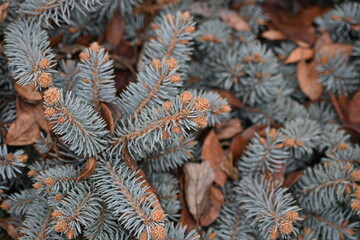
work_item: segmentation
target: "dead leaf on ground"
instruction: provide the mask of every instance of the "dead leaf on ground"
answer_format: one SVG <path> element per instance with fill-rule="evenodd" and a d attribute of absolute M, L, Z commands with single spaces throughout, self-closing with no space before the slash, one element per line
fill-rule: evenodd
<path fill-rule="evenodd" d="M 35 105 L 24 102 L 19 96 L 16 99 L 16 120 L 10 125 L 5 141 L 6 144 L 14 146 L 26 145 L 34 143 L 38 139 L 40 138 L 40 128 L 37 119 L 44 115 L 41 111 L 40 116 L 35 116 L 38 114 L 38 110 L 34 112 L 34 109 L 40 109 Z M 42 102 L 38 103 L 42 106 Z"/>
<path fill-rule="evenodd" d="M 224 22 L 226 22 L 229 27 L 234 29 L 238 31 L 250 31 L 251 29 L 246 20 L 240 16 L 237 12 L 230 10 L 221 10 L 220 12 L 220 16 Z"/>
<path fill-rule="evenodd" d="M 360 123 L 360 89 L 353 97 L 350 102 L 349 107 L 349 121 L 352 123 Z"/>
<path fill-rule="evenodd" d="M 221 208 L 224 202 L 224 197 L 221 191 L 212 185 L 210 188 L 209 199 L 205 208 L 200 217 L 200 218 L 199 222 L 201 226 L 207 226 L 214 222 L 218 217 L 220 213 Z"/>
<path fill-rule="evenodd" d="M 33 101 L 40 101 L 42 100 L 42 96 L 40 92 L 35 90 L 35 92 L 29 85 L 23 86 L 21 86 L 17 84 L 15 84 L 14 87 L 19 95 L 28 100 Z"/>
<path fill-rule="evenodd" d="M 232 92 L 226 90 L 216 89 L 211 90 L 219 94 L 221 97 L 226 99 L 231 106 L 239 108 L 244 108 L 247 106 L 241 102 Z"/>
<path fill-rule="evenodd" d="M 225 121 L 216 127 L 215 131 L 216 131 L 218 139 L 222 140 L 223 139 L 229 139 L 242 132 L 243 129 L 242 126 L 240 119 L 238 119 L 234 118 L 227 121 Z"/>
<path fill-rule="evenodd" d="M 100 101 L 101 115 L 105 121 L 107 125 L 107 128 L 110 132 L 112 136 L 114 133 L 115 123 L 112 114 L 110 110 L 105 103 L 101 102 Z"/>
<path fill-rule="evenodd" d="M 269 40 L 286 40 L 286 35 L 282 32 L 278 30 L 274 30 L 272 29 L 270 30 L 265 31 L 261 34 L 261 38 L 262 37 Z"/>
<path fill-rule="evenodd" d="M 97 165 L 97 161 L 95 157 L 92 157 L 88 158 L 82 171 L 80 172 L 76 181 L 78 182 L 84 179 L 86 179 L 93 175 L 93 174 L 95 171 Z"/>
<path fill-rule="evenodd" d="M 233 138 L 231 143 L 230 150 L 232 154 L 233 160 L 238 160 L 243 153 L 249 141 L 254 135 L 257 132 L 261 132 L 265 130 L 267 126 L 265 125 L 254 125 L 246 129 L 239 135 Z"/>
<path fill-rule="evenodd" d="M 236 180 L 240 178 L 240 176 L 239 172 L 237 168 L 234 164 L 233 153 L 232 155 L 231 151 L 228 151 L 228 152 L 226 155 L 225 159 L 221 165 L 221 168 L 232 180 Z"/>
<path fill-rule="evenodd" d="M 263 7 L 265 11 L 271 19 L 271 24 L 277 29 L 283 32 L 287 37 L 287 39 L 294 41 L 302 41 L 310 44 L 314 43 L 315 39 L 315 30 L 313 26 L 313 22 L 315 18 L 325 13 L 328 9 L 323 7 L 315 6 L 309 7 L 302 10 L 295 15 L 290 15 L 289 10 L 279 8 L 276 4 L 268 4 Z"/>
<path fill-rule="evenodd" d="M 20 227 L 13 224 L 12 225 L 12 221 L 13 221 L 11 217 L 2 217 L 4 218 L 0 218 L 0 228 L 4 229 L 10 237 L 14 239 L 18 239 L 20 235 L 19 231 Z"/>
<path fill-rule="evenodd" d="M 10 1 L 8 1 L 6 2 L 1 5 L 0 6 L 0 23 L 2 23 L 6 18 L 8 14 L 8 10 L 10 3 Z"/>
<path fill-rule="evenodd" d="M 316 63 L 314 60 L 312 63 L 308 64 L 303 60 L 297 64 L 297 76 L 300 88 L 312 101 L 318 100 L 321 96 L 323 92 L 323 85 L 317 81 L 318 79 L 318 73 L 315 68 L 316 67 Z"/>
<path fill-rule="evenodd" d="M 285 179 L 283 185 L 283 187 L 290 188 L 293 184 L 297 182 L 302 175 L 303 171 L 301 170 L 297 170 L 299 171 L 294 171 L 289 173 L 285 175 Z"/>
<path fill-rule="evenodd" d="M 331 58 L 338 54 L 342 54 L 344 57 L 348 58 L 350 55 L 352 51 L 354 45 L 342 43 L 334 43 L 331 38 L 329 32 L 325 32 L 316 40 L 315 44 L 314 49 L 316 53 L 322 56 L 326 56 L 327 58 Z"/>
<path fill-rule="evenodd" d="M 285 63 L 290 64 L 288 63 L 293 63 L 298 62 L 302 60 L 308 60 L 314 57 L 314 51 L 311 49 L 306 49 L 299 47 L 294 50 L 293 50 L 289 56 L 286 60 Z"/>
<path fill-rule="evenodd" d="M 181 212 L 181 216 L 178 222 L 185 226 L 187 226 L 187 229 L 190 230 L 195 229 L 197 226 L 197 224 L 194 218 L 191 214 L 188 208 L 185 198 L 185 178 L 183 174 L 181 176 L 180 174 L 179 181 L 180 189 L 179 200 L 181 204 L 182 207 Z"/>
<path fill-rule="evenodd" d="M 198 223 L 200 218 L 209 199 L 210 188 L 215 178 L 215 174 L 208 161 L 204 161 L 200 164 L 196 163 L 187 163 L 184 165 L 185 183 L 185 198 L 190 212 Z"/>
<path fill-rule="evenodd" d="M 284 183 L 284 177 L 285 179 L 284 173 L 285 175 L 286 164 L 282 164 L 277 170 L 276 172 L 271 173 L 268 171 L 265 172 L 265 177 L 266 175 L 267 179 L 271 179 L 276 181 L 282 184 Z"/>
<path fill-rule="evenodd" d="M 203 145 L 201 156 L 202 161 L 207 161 L 210 165 L 213 170 L 214 170 L 215 176 L 214 182 L 219 185 L 219 186 L 224 187 L 227 179 L 227 177 L 226 173 L 221 170 L 221 163 L 224 161 L 225 157 L 225 153 L 216 134 L 215 134 L 214 130 L 212 130 L 205 139 Z"/>
<path fill-rule="evenodd" d="M 106 26 L 106 38 L 109 43 L 110 43 L 115 47 L 121 42 L 125 28 L 124 19 L 117 10 L 116 12 L 111 20 L 111 21 L 108 22 Z"/>

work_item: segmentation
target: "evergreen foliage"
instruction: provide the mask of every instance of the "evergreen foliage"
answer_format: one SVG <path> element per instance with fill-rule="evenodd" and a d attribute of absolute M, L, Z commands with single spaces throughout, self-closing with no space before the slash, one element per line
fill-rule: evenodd
<path fill-rule="evenodd" d="M 67 239 L 114 240 L 263 240 L 289 239 L 310 240 L 355 240 L 360 238 L 360 147 L 358 143 L 359 132 L 360 46 L 360 4 L 353 0 L 312 1 L 310 6 L 302 1 L 231 0 L 31 0 L 3 1 L 0 6 L 0 240 L 63 240 Z M 186 171 L 188 165 L 198 165 L 207 163 L 196 172 Z M 289 14 L 283 12 L 287 5 Z"/>

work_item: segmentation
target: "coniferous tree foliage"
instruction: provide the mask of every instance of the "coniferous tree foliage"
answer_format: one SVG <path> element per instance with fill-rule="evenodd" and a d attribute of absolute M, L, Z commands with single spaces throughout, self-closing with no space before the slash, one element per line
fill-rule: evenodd
<path fill-rule="evenodd" d="M 41 240 L 89 239 L 94 240 L 262 240 L 290 239 L 317 240 L 360 240 L 360 113 L 360 2 L 348 0 L 317 1 L 217 0 L 89 0 L 49 1 L 1 0 L 0 5 L 0 202 L 0 239 Z"/>

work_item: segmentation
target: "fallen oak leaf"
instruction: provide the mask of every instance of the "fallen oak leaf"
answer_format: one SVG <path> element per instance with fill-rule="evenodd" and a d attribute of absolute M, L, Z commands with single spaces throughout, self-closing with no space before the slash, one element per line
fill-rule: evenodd
<path fill-rule="evenodd" d="M 220 213 L 221 208 L 224 202 L 224 197 L 221 191 L 215 187 L 211 185 L 209 195 L 209 200 L 206 205 L 204 210 L 201 215 L 200 218 L 199 222 L 200 226 L 207 226 L 213 223 L 218 217 Z"/>
<path fill-rule="evenodd" d="M 112 46 L 116 47 L 121 42 L 124 32 L 125 28 L 124 19 L 117 10 L 116 12 L 111 20 L 107 23 L 106 28 L 106 38 L 108 42 L 112 44 Z"/>
<path fill-rule="evenodd" d="M 288 188 L 290 188 L 293 184 L 297 182 L 301 176 L 302 176 L 303 172 L 302 170 L 297 170 L 299 171 L 294 171 L 289 173 L 285 175 L 284 184 L 283 182 L 283 187 Z"/>
<path fill-rule="evenodd" d="M 18 239 L 20 235 L 20 231 L 19 233 L 20 226 L 17 226 L 11 222 L 13 221 L 11 217 L 3 217 L 1 218 L 0 219 L 0 228 L 4 229 L 10 237 L 14 239 Z"/>
<path fill-rule="evenodd" d="M 261 37 L 262 37 L 269 40 L 286 40 L 286 35 L 282 32 L 278 30 L 271 29 L 271 30 L 264 31 L 261 35 Z"/>
<path fill-rule="evenodd" d="M 225 160 L 224 160 L 221 165 L 221 169 L 233 180 L 236 180 L 240 178 L 240 176 L 239 172 L 237 168 L 234 164 L 233 153 L 232 155 L 231 151 L 227 151 L 229 152 L 226 154 Z"/>
<path fill-rule="evenodd" d="M 350 122 L 353 123 L 360 123 L 360 90 L 358 91 L 357 91 L 351 100 L 349 105 L 349 111 L 348 109 L 349 114 L 348 117 Z"/>
<path fill-rule="evenodd" d="M 218 139 L 222 140 L 223 139 L 229 139 L 242 132 L 243 129 L 242 126 L 240 119 L 231 119 L 227 121 L 225 121 L 217 126 L 216 127 L 215 129 Z"/>
<path fill-rule="evenodd" d="M 187 204 L 185 198 L 185 178 L 183 173 L 181 176 L 180 174 L 179 181 L 180 189 L 179 200 L 181 204 L 182 207 L 181 212 L 181 216 L 179 220 L 179 223 L 185 226 L 187 226 L 187 229 L 190 230 L 195 229 L 197 226 L 197 224 L 194 218 L 190 212 Z"/>
<path fill-rule="evenodd" d="M 314 51 L 311 49 L 306 49 L 299 47 L 295 49 L 294 49 L 285 61 L 286 64 L 298 62 L 302 60 L 308 60 L 314 57 Z"/>
<path fill-rule="evenodd" d="M 226 173 L 221 170 L 221 164 L 225 158 L 225 153 L 213 129 L 207 136 L 204 141 L 201 156 L 201 158 L 203 162 L 205 161 L 209 162 L 210 166 L 214 170 L 215 176 L 214 182 L 219 185 L 219 186 L 224 187 L 227 179 L 227 177 Z"/>
<path fill-rule="evenodd" d="M 8 9 L 11 1 L 8 1 L 0 5 L 0 23 L 1 23 L 5 20 L 8 15 Z"/>
<path fill-rule="evenodd" d="M 196 221 L 198 223 L 209 198 L 210 187 L 215 179 L 215 174 L 208 161 L 204 161 L 201 163 L 187 163 L 184 165 L 185 183 L 185 197 L 187 204 L 189 210 L 192 215 Z"/>
<path fill-rule="evenodd" d="M 229 27 L 234 29 L 238 31 L 250 31 L 251 29 L 249 25 L 245 19 L 240 16 L 237 12 L 230 10 L 221 10 L 220 12 L 220 16 L 224 22 L 226 22 Z"/>
<path fill-rule="evenodd" d="M 86 179 L 93 175 L 93 174 L 95 171 L 97 165 L 97 161 L 95 157 L 91 157 L 89 158 L 88 158 L 83 169 L 79 174 L 77 179 L 76 182 L 78 182 L 84 179 Z"/>
<path fill-rule="evenodd" d="M 312 60 L 312 63 L 308 64 L 303 60 L 301 60 L 297 65 L 297 76 L 299 85 L 304 94 L 305 94 L 313 101 L 318 100 L 321 96 L 323 92 L 323 85 L 319 82 L 317 81 L 318 79 L 319 74 L 316 70 L 316 62 Z"/>
<path fill-rule="evenodd" d="M 42 100 L 42 96 L 40 92 L 32 89 L 29 85 L 23 86 L 17 84 L 13 84 L 15 85 L 14 87 L 18 94 L 24 98 L 31 101 L 40 101 Z"/>

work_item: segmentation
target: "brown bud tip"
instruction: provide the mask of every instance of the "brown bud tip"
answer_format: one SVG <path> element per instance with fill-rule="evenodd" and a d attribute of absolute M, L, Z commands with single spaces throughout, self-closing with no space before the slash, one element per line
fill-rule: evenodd
<path fill-rule="evenodd" d="M 72 228 L 70 229 L 66 232 L 66 237 L 69 239 L 73 239 L 75 232 L 76 231 Z"/>
<path fill-rule="evenodd" d="M 50 65 L 50 61 L 48 59 L 44 58 L 40 60 L 39 64 L 39 68 L 42 70 L 43 70 L 49 67 Z"/>
<path fill-rule="evenodd" d="M 197 127 L 202 128 L 206 127 L 207 125 L 206 117 L 204 116 L 199 116 L 201 117 L 197 117 L 192 120 L 197 124 Z"/>
<path fill-rule="evenodd" d="M 179 127 L 173 127 L 172 129 L 172 133 L 173 132 L 177 134 L 180 134 L 181 132 L 181 128 Z"/>
<path fill-rule="evenodd" d="M 7 155 L 7 159 L 10 161 L 11 161 L 15 158 L 14 157 L 12 153 L 8 153 Z"/>
<path fill-rule="evenodd" d="M 44 94 L 44 101 L 49 104 L 52 105 L 53 105 L 60 101 L 61 95 L 61 93 L 59 89 L 55 87 L 51 87 L 45 91 Z"/>
<path fill-rule="evenodd" d="M 32 177 L 36 175 L 37 173 L 37 171 L 33 170 L 29 170 L 31 171 L 28 171 L 27 175 L 30 177 Z"/>
<path fill-rule="evenodd" d="M 354 194 L 354 196 L 358 199 L 360 199 L 360 190 L 357 190 Z"/>
<path fill-rule="evenodd" d="M 291 221 L 295 221 L 299 216 L 298 212 L 294 211 L 289 211 L 284 214 L 284 218 Z"/>
<path fill-rule="evenodd" d="M 46 108 L 44 112 L 45 116 L 49 118 L 50 117 L 51 117 L 56 113 L 56 109 L 52 107 L 47 107 L 49 108 Z"/>
<path fill-rule="evenodd" d="M 172 77 L 171 75 L 170 82 L 172 83 L 176 83 L 180 82 L 181 78 L 179 75 L 173 75 Z"/>
<path fill-rule="evenodd" d="M 89 61 L 90 59 L 90 55 L 86 52 L 81 52 L 79 56 L 80 60 L 83 62 Z"/>
<path fill-rule="evenodd" d="M 151 228 L 151 233 L 150 231 L 151 237 L 155 240 L 165 240 L 166 238 L 166 230 L 164 226 L 160 225 L 156 225 Z"/>
<path fill-rule="evenodd" d="M 26 163 L 28 159 L 28 156 L 26 154 L 22 154 L 18 156 L 18 158 L 21 162 Z"/>
<path fill-rule="evenodd" d="M 182 20 L 185 21 L 189 21 L 190 17 L 191 17 L 189 12 L 187 11 L 186 11 L 182 13 Z"/>
<path fill-rule="evenodd" d="M 285 146 L 290 147 L 294 146 L 294 140 L 290 139 L 286 139 L 285 142 Z"/>
<path fill-rule="evenodd" d="M 89 49 L 96 52 L 97 53 L 99 53 L 101 49 L 100 45 L 96 42 L 92 42 L 94 43 L 91 43 Z"/>
<path fill-rule="evenodd" d="M 261 138 L 260 136 L 259 141 L 262 145 L 266 145 L 267 143 L 266 139 L 262 137 Z"/>
<path fill-rule="evenodd" d="M 360 181 L 360 170 L 356 170 L 352 172 L 351 176 L 352 180 L 356 181 Z"/>
<path fill-rule="evenodd" d="M 148 234 L 146 230 L 144 230 L 140 235 L 139 240 L 148 240 Z"/>
<path fill-rule="evenodd" d="M 63 199 L 63 195 L 59 194 L 57 194 L 56 196 L 55 194 L 54 200 L 58 202 L 62 200 Z"/>
<path fill-rule="evenodd" d="M 311 234 L 312 230 L 311 228 L 306 228 L 304 232 L 306 234 Z"/>
<path fill-rule="evenodd" d="M 185 27 L 184 32 L 186 32 L 191 33 L 195 31 L 195 27 L 194 26 L 190 26 L 186 28 Z"/>
<path fill-rule="evenodd" d="M 180 98 L 183 104 L 185 105 L 189 104 L 193 97 L 191 93 L 187 91 L 184 91 L 180 96 Z"/>
<path fill-rule="evenodd" d="M 227 105 L 223 105 L 220 110 L 223 112 L 230 112 L 231 111 L 231 107 L 230 106 L 226 104 Z"/>
<path fill-rule="evenodd" d="M 166 58 L 166 63 L 169 67 L 170 70 L 172 70 L 178 66 L 177 60 L 174 58 L 168 58 L 167 60 Z"/>
<path fill-rule="evenodd" d="M 331 18 L 336 21 L 338 21 L 342 18 L 340 16 L 336 15 L 332 15 Z"/>
<path fill-rule="evenodd" d="M 273 140 L 274 139 L 275 139 L 277 135 L 277 132 L 275 128 L 271 128 L 269 134 Z"/>
<path fill-rule="evenodd" d="M 6 211 L 8 211 L 11 207 L 11 206 L 7 201 L 3 201 L 0 206 L 0 208 Z"/>
<path fill-rule="evenodd" d="M 276 240 L 279 236 L 279 232 L 274 225 L 270 230 L 269 235 L 270 239 L 272 240 Z"/>
<path fill-rule="evenodd" d="M 164 212 L 163 210 L 158 208 L 159 209 L 154 210 L 154 211 L 151 216 L 153 221 L 158 222 L 160 222 L 164 220 L 165 214 L 164 216 Z"/>
<path fill-rule="evenodd" d="M 56 210 L 52 212 L 51 215 L 52 217 L 56 219 L 61 216 L 63 216 L 63 214 L 58 210 Z"/>
<path fill-rule="evenodd" d="M 55 184 L 56 183 L 55 179 L 49 177 L 45 179 L 44 183 L 47 185 L 51 186 Z"/>
<path fill-rule="evenodd" d="M 351 208 L 356 211 L 359 211 L 360 209 L 360 200 L 359 199 L 355 199 L 353 200 L 352 200 L 351 204 Z"/>
<path fill-rule="evenodd" d="M 162 139 L 167 139 L 169 137 L 169 133 L 165 131 L 163 131 L 162 134 Z"/>
<path fill-rule="evenodd" d="M 343 142 L 339 144 L 340 149 L 344 149 L 343 150 L 348 148 L 348 144 Z"/>
<path fill-rule="evenodd" d="M 36 189 L 41 189 L 43 186 L 44 185 L 39 182 L 37 182 L 33 184 L 33 187 Z"/>
<path fill-rule="evenodd" d="M 300 140 L 296 140 L 295 143 L 298 147 L 302 147 L 303 146 L 303 142 Z"/>
<path fill-rule="evenodd" d="M 279 225 L 279 229 L 281 233 L 286 234 L 291 234 L 293 230 L 293 225 L 291 221 L 287 220 L 282 220 Z"/>
<path fill-rule="evenodd" d="M 214 39 L 213 35 L 209 34 L 205 34 L 205 35 L 197 39 L 200 41 L 205 41 L 210 42 L 214 41 Z"/>
<path fill-rule="evenodd" d="M 159 70 L 160 68 L 161 70 L 161 61 L 158 59 L 153 59 L 152 61 L 152 65 L 154 68 Z"/>
<path fill-rule="evenodd" d="M 62 124 L 66 122 L 66 119 L 62 116 L 58 118 L 57 121 L 59 124 Z"/>
<path fill-rule="evenodd" d="M 163 103 L 162 108 L 163 108 L 168 111 L 171 109 L 171 102 L 169 101 L 165 101 L 167 102 Z"/>
<path fill-rule="evenodd" d="M 63 232 L 67 229 L 68 225 L 69 224 L 62 220 L 59 221 L 58 220 L 55 226 L 55 231 L 58 232 Z"/>
<path fill-rule="evenodd" d="M 198 111 L 205 111 L 209 109 L 210 107 L 210 103 L 208 99 L 206 98 L 196 97 L 194 102 L 195 108 Z"/>

